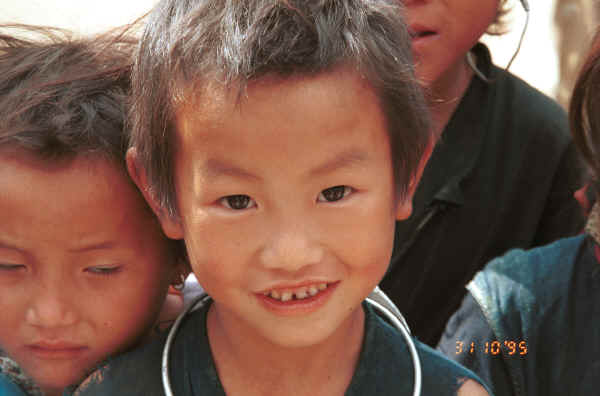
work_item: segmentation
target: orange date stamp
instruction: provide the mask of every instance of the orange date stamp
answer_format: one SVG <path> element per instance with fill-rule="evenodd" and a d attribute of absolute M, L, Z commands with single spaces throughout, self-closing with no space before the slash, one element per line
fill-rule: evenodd
<path fill-rule="evenodd" d="M 492 355 L 498 355 L 502 353 L 508 356 L 520 356 L 527 355 L 528 351 L 527 342 L 524 340 L 506 340 L 502 342 L 495 340 L 494 341 L 478 342 L 473 342 L 456 341 L 456 348 L 455 353 L 458 355 L 464 353 L 474 354 L 477 353 L 482 353 Z"/>

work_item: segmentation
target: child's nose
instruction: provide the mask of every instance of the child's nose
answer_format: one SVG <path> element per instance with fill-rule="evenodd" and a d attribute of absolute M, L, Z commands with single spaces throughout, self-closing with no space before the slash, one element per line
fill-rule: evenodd
<path fill-rule="evenodd" d="M 260 255 L 261 262 L 264 267 L 270 269 L 279 269 L 290 272 L 296 272 L 305 267 L 317 264 L 322 261 L 324 253 L 324 249 L 314 237 L 309 230 L 303 230 L 293 226 L 291 229 L 272 234 L 268 244 L 265 246 Z"/>
<path fill-rule="evenodd" d="M 36 327 L 49 328 L 54 328 L 67 327 L 73 325 L 76 321 L 76 314 L 73 308 L 74 299 L 68 297 L 64 285 L 46 286 L 48 285 L 40 285 L 37 291 L 30 296 L 31 300 L 25 313 L 25 318 L 28 324 Z"/>

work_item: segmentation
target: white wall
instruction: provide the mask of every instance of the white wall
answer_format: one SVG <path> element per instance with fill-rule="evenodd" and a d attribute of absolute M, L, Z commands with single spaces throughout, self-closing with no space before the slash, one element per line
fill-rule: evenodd
<path fill-rule="evenodd" d="M 0 22 L 18 22 L 32 24 L 64 27 L 84 33 L 95 33 L 105 30 L 110 27 L 126 24 L 134 20 L 148 11 L 157 0 L 0 0 Z"/>
<path fill-rule="evenodd" d="M 553 97 L 555 87 L 558 82 L 558 58 L 556 50 L 556 41 L 554 25 L 554 16 L 555 0 L 529 0 L 530 8 L 530 14 L 529 23 L 521 49 L 510 70 L 524 79 L 534 86 Z M 511 0 L 512 10 L 508 16 L 510 22 L 510 32 L 501 36 L 486 36 L 483 41 L 491 46 L 494 62 L 500 66 L 506 66 L 518 46 L 519 39 L 524 26 L 526 13 L 521 6 L 520 1 Z"/>

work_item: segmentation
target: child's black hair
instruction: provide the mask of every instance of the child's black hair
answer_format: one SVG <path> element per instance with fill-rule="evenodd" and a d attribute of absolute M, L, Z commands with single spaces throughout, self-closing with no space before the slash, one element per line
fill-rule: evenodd
<path fill-rule="evenodd" d="M 11 152 L 30 156 L 48 167 L 66 164 L 77 157 L 96 158 L 108 161 L 123 171 L 123 176 L 129 180 L 126 169 L 125 156 L 129 141 L 127 122 L 132 56 L 137 40 L 129 33 L 134 25 L 91 37 L 78 37 L 66 30 L 47 27 L 24 25 L 0 25 L 0 154 Z M 185 265 L 187 258 L 183 244 L 179 241 L 170 241 L 174 261 Z"/>
<path fill-rule="evenodd" d="M 126 105 L 130 87 L 131 55 L 136 41 L 122 34 L 106 34 L 91 38 L 77 38 L 68 31 L 47 27 L 16 25 L 0 25 L 0 150 L 13 149 L 22 149 L 40 159 L 55 163 L 74 158 L 78 155 L 98 155 L 116 163 L 123 169 L 128 137 L 124 126 L 127 112 Z"/>
<path fill-rule="evenodd" d="M 217 83 L 242 95 L 248 82 L 271 76 L 285 78 L 295 76 L 312 76 L 346 66 L 354 67 L 376 92 L 386 119 L 391 146 L 398 196 L 403 197 L 425 149 L 432 138 L 428 111 L 421 89 L 414 77 L 411 53 L 411 41 L 402 16 L 402 9 L 397 0 L 161 0 L 152 12 L 141 40 L 133 70 L 132 107 L 132 145 L 137 149 L 139 161 L 148 178 L 151 193 L 169 215 L 177 217 L 173 172 L 174 134 L 174 118 L 178 107 L 194 96 L 201 95 L 207 83 Z"/>

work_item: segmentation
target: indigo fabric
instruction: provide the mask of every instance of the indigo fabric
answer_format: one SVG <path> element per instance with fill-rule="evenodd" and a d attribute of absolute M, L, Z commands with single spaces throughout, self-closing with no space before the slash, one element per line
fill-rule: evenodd
<path fill-rule="evenodd" d="M 10 380 L 7 376 L 0 372 L 0 396 L 28 396 L 22 391 L 23 390 Z"/>
<path fill-rule="evenodd" d="M 364 339 L 358 365 L 345 395 L 350 396 L 380 395 L 401 396 L 411 396 L 413 389 L 413 367 L 406 343 L 399 332 L 386 323 L 365 303 L 363 306 L 366 314 Z M 174 394 L 178 396 L 225 396 L 224 390 L 220 382 L 211 353 L 206 332 L 206 314 L 209 307 L 204 307 L 189 315 L 180 328 L 172 348 L 170 377 Z M 131 396 L 135 395 L 154 396 L 164 395 L 160 375 L 161 367 L 160 363 L 165 337 L 149 345 L 109 361 L 105 366 L 95 373 L 74 394 L 78 396 L 107 395 L 121 394 Z M 478 379 L 473 373 L 444 357 L 440 353 L 415 340 L 421 361 L 423 373 L 422 396 L 435 396 L 456 395 L 457 388 L 467 379 Z"/>
<path fill-rule="evenodd" d="M 547 246 L 526 251 L 515 250 L 491 262 L 468 286 L 469 293 L 460 309 L 452 318 L 439 346 L 448 356 L 472 369 L 482 377 L 488 380 L 496 396 L 578 396 L 598 394 L 600 387 L 600 266 L 595 256 L 593 240 L 585 235 L 563 239 Z M 479 345 L 496 341 L 500 344 L 500 353 L 495 356 L 481 348 L 475 353 L 457 353 L 457 341 Z M 525 355 L 519 346 L 515 352 L 509 347 L 511 341 L 524 341 L 527 349 Z"/>

